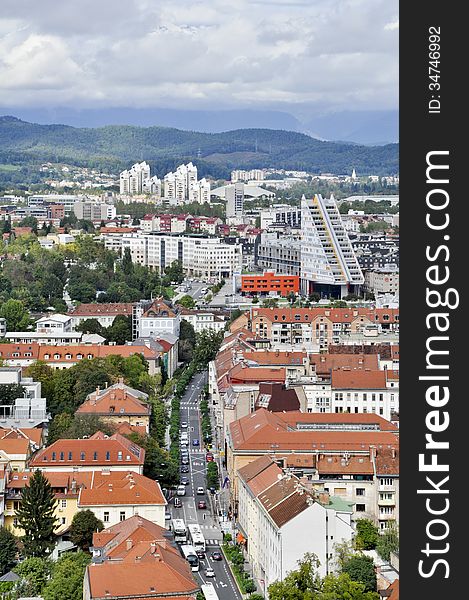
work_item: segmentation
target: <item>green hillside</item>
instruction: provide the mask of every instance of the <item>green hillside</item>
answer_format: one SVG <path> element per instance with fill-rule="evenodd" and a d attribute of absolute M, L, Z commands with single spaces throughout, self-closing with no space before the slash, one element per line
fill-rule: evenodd
<path fill-rule="evenodd" d="M 304 170 L 320 173 L 350 174 L 354 167 L 359 175 L 373 174 L 388 175 L 398 173 L 398 144 L 373 147 L 331 142 L 323 142 L 303 134 L 289 131 L 264 129 L 244 129 L 212 134 L 161 127 L 110 126 L 99 128 L 78 128 L 62 125 L 41 125 L 24 122 L 14 117 L 0 117 L 0 164 L 32 164 L 46 161 L 59 162 L 108 169 L 116 171 L 139 160 L 147 160 L 160 176 L 184 160 L 196 160 L 201 175 L 211 175 L 215 177 L 227 177 L 231 168 L 244 168 L 265 167 Z"/>

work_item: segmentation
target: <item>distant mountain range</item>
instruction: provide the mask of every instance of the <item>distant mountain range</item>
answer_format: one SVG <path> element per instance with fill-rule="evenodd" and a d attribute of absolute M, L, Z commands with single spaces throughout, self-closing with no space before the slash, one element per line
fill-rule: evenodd
<path fill-rule="evenodd" d="M 245 109 L 231 110 L 193 110 L 121 107 L 111 107 L 99 109 L 77 109 L 64 107 L 42 108 L 8 108 L 0 109 L 5 114 L 12 114 L 25 121 L 42 124 L 50 124 L 59 123 L 76 127 L 101 127 L 109 125 L 133 125 L 142 127 L 159 126 L 210 133 L 218 133 L 231 130 L 248 128 L 286 130 L 304 133 L 323 140 L 333 141 L 342 140 L 367 145 L 380 145 L 399 142 L 398 110 L 366 111 L 340 111 L 314 116 L 309 110 L 300 118 L 286 111 Z"/>
<path fill-rule="evenodd" d="M 19 164 L 51 161 L 116 170 L 129 166 L 136 161 L 147 160 L 159 175 L 173 168 L 182 161 L 195 160 L 201 173 L 215 177 L 226 177 L 232 168 L 246 168 L 265 167 L 304 170 L 316 173 L 350 174 L 354 167 L 358 175 L 377 174 L 398 174 L 398 144 L 389 144 L 381 146 L 368 146 L 339 142 L 328 142 L 319 140 L 299 132 L 266 128 L 248 128 L 216 133 L 207 133 L 155 126 L 147 127 L 116 125 L 93 128 L 80 128 L 64 125 L 30 123 L 11 116 L 0 117 L 0 164 Z"/>

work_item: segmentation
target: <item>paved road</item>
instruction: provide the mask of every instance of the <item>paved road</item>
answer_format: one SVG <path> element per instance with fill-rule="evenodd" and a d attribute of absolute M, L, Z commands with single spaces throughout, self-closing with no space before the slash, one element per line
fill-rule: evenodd
<path fill-rule="evenodd" d="M 241 597 L 227 565 L 225 560 L 219 561 L 212 560 L 211 553 L 219 548 L 223 538 L 217 517 L 212 510 L 213 504 L 213 496 L 207 492 L 202 495 L 196 495 L 197 486 L 206 489 L 206 462 L 200 427 L 199 397 L 207 380 L 207 372 L 195 375 L 181 400 L 180 409 L 180 415 L 181 423 L 187 423 L 189 443 L 190 472 L 182 475 L 188 477 L 190 483 L 186 487 L 186 496 L 180 497 L 182 501 L 182 508 L 175 509 L 173 502 L 169 502 L 169 509 L 174 518 L 183 518 L 186 524 L 198 523 L 206 540 L 207 551 L 206 558 L 200 561 L 200 570 L 196 575 L 201 583 L 212 582 L 220 600 L 241 600 Z M 215 572 L 215 577 L 206 578 L 205 573 L 207 566 L 212 566 Z M 203 498 L 207 504 L 207 510 L 197 509 L 197 502 Z M 201 446 L 197 447 L 192 444 L 194 439 L 198 439 Z"/>

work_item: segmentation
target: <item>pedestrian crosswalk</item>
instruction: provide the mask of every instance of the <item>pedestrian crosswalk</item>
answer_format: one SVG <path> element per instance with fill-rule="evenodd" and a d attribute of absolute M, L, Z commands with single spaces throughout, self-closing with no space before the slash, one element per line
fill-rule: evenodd
<path fill-rule="evenodd" d="M 205 539 L 206 545 L 207 546 L 220 546 L 221 542 L 221 540 L 211 539 Z"/>

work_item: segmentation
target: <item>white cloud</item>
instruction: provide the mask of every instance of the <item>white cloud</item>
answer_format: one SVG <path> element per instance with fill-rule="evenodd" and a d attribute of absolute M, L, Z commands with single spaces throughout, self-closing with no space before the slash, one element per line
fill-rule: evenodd
<path fill-rule="evenodd" d="M 3 11 L 10 19 L 0 19 L 0 103 L 42 106 L 123 106 L 197 108 L 287 108 L 292 105 L 314 104 L 339 108 L 372 109 L 397 108 L 398 88 L 398 39 L 397 0 L 236 0 L 158 0 L 74 0 L 73 4 L 54 0 L 3 0 Z"/>

